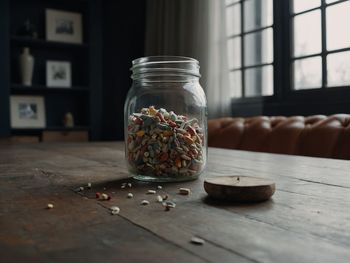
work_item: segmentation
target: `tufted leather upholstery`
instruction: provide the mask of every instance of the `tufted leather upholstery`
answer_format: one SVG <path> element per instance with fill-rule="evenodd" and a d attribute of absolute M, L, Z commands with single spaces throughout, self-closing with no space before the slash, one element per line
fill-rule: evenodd
<path fill-rule="evenodd" d="M 208 121 L 208 142 L 209 146 L 216 147 L 254 151 L 300 155 L 331 158 L 347 159 L 350 160 L 350 114 L 337 114 L 328 117 L 323 115 L 318 115 L 306 117 L 299 116 L 287 117 L 280 116 L 272 117 L 261 116 L 248 118 L 230 118 L 230 117 L 211 120 Z"/>

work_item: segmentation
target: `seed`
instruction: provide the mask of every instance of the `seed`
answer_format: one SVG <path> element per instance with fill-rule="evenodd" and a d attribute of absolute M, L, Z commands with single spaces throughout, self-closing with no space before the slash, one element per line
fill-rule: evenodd
<path fill-rule="evenodd" d="M 167 200 L 168 199 L 168 195 L 166 194 L 162 196 L 163 201 Z"/>
<path fill-rule="evenodd" d="M 92 186 L 92 184 L 90 183 L 88 183 L 87 186 L 90 190 Z"/>
<path fill-rule="evenodd" d="M 149 205 L 149 201 L 145 200 L 142 200 L 141 205 L 145 205 L 143 206 L 148 205 Z"/>
<path fill-rule="evenodd" d="M 187 188 L 179 188 L 179 194 L 184 195 L 189 195 L 191 192 L 191 190 Z"/>
<path fill-rule="evenodd" d="M 197 237 L 192 237 L 190 242 L 197 245 L 203 245 L 205 242 L 206 241 L 202 239 Z"/>
<path fill-rule="evenodd" d="M 133 194 L 132 193 L 128 193 L 127 196 L 127 198 L 133 198 Z"/>
<path fill-rule="evenodd" d="M 163 198 L 159 195 L 157 197 L 157 202 L 162 203 L 163 202 Z"/>
<path fill-rule="evenodd" d="M 48 204 L 47 205 L 47 209 L 51 209 L 54 208 L 54 205 L 50 203 Z"/>
<path fill-rule="evenodd" d="M 131 185 L 133 184 L 129 183 L 126 185 L 130 188 L 133 186 Z"/>
<path fill-rule="evenodd" d="M 121 209 L 117 206 L 114 206 L 110 207 L 110 208 L 112 216 L 113 215 L 119 214 L 120 210 Z"/>
<path fill-rule="evenodd" d="M 110 196 L 104 193 L 101 194 L 101 199 L 104 200 L 109 200 L 112 198 Z"/>
<path fill-rule="evenodd" d="M 148 189 L 147 194 L 156 194 L 156 191 L 154 190 L 149 190 Z"/>
<path fill-rule="evenodd" d="M 163 202 L 163 206 L 168 206 L 170 208 L 175 208 L 176 207 L 176 203 L 175 203 L 171 201 L 165 201 L 167 202 Z"/>
<path fill-rule="evenodd" d="M 158 185 L 157 188 L 158 189 L 162 189 L 162 186 Z"/>
<path fill-rule="evenodd" d="M 126 187 L 126 183 L 122 183 L 121 188 L 122 189 L 124 189 Z"/>

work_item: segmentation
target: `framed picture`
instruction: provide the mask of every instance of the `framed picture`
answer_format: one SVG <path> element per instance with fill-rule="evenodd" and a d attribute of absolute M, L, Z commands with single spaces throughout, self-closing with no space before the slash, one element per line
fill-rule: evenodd
<path fill-rule="evenodd" d="M 47 61 L 46 64 L 46 85 L 49 87 L 71 87 L 71 63 L 66 61 Z"/>
<path fill-rule="evenodd" d="M 14 95 L 10 97 L 11 126 L 13 128 L 45 128 L 46 124 L 45 113 L 45 109 L 44 98 L 41 96 L 20 96 Z"/>
<path fill-rule="evenodd" d="M 56 10 L 52 9 L 46 9 L 46 39 L 50 41 L 55 41 L 71 43 L 78 43 L 76 44 L 82 43 L 82 15 L 78 13 L 69 12 Z"/>

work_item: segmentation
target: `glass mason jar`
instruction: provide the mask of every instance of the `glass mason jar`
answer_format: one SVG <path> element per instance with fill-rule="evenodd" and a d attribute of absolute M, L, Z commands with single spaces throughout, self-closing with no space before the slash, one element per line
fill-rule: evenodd
<path fill-rule="evenodd" d="M 132 62 L 132 74 L 133 84 L 127 95 L 124 112 L 125 153 L 129 172 L 138 180 L 158 182 L 184 181 L 195 179 L 205 170 L 207 155 L 207 106 L 205 94 L 199 82 L 200 75 L 198 61 L 187 57 L 165 56 L 155 56 L 153 57 L 145 57 L 137 59 Z"/>

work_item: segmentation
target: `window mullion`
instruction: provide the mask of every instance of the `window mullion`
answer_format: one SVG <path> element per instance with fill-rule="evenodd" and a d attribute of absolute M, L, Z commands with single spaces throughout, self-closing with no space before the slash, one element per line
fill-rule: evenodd
<path fill-rule="evenodd" d="M 327 85 L 327 67 L 326 56 L 327 52 L 326 43 L 326 5 L 325 0 L 321 0 L 321 28 L 322 48 L 322 88 L 325 88 Z"/>
<path fill-rule="evenodd" d="M 243 68 L 245 63 L 244 60 L 244 51 L 245 53 L 244 40 L 244 4 L 242 0 L 241 5 L 241 42 L 241 67 Z M 241 74 L 241 82 L 242 96 L 244 99 L 245 95 L 245 71 L 246 70 L 242 69 Z"/>

